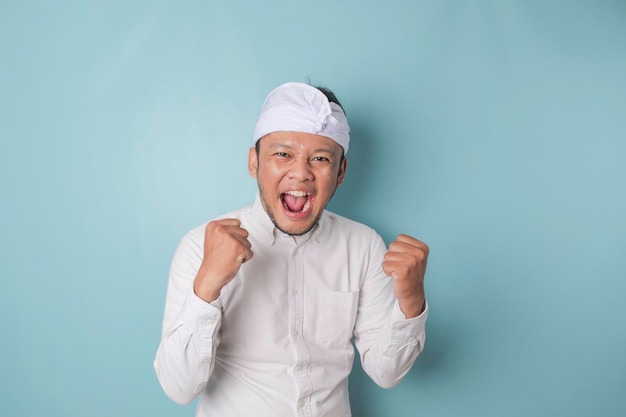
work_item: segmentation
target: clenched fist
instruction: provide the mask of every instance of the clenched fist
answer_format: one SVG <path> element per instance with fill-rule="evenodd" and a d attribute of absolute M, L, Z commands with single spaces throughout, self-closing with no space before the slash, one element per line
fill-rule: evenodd
<path fill-rule="evenodd" d="M 426 244 L 410 236 L 401 234 L 395 241 L 390 244 L 389 248 L 384 257 L 382 267 L 383 271 L 393 279 L 393 291 L 396 298 L 399 302 L 400 308 L 407 318 L 417 317 L 422 312 L 425 306 L 424 278 L 426 270 L 429 249 Z"/>
<path fill-rule="evenodd" d="M 240 226 L 241 222 L 237 219 L 223 219 L 209 222 L 205 228 L 204 251 L 203 260 L 194 281 L 194 290 L 197 296 L 208 302 L 212 302 L 217 299 L 223 287 L 235 277 L 242 264 L 252 258 L 253 254 L 250 243 L 247 238 L 249 233 Z"/>

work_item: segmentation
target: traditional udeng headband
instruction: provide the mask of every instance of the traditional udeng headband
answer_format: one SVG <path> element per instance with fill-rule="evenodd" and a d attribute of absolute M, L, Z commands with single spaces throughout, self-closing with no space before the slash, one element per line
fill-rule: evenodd
<path fill-rule="evenodd" d="M 338 104 L 330 102 L 324 94 L 316 88 L 307 84 L 291 82 L 281 85 L 268 94 L 264 102 L 254 130 L 254 145 L 261 138 L 270 133 L 280 131 L 290 131 L 310 133 L 327 137 L 338 143 L 343 149 L 346 155 L 349 147 L 349 133 L 350 129 L 345 114 Z"/>

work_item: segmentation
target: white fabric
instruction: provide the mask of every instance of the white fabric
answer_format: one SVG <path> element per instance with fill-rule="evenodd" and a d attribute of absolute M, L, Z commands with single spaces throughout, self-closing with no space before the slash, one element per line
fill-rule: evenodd
<path fill-rule="evenodd" d="M 287 416 L 350 417 L 347 381 L 354 360 L 353 335 L 365 372 L 382 387 L 392 387 L 406 374 L 424 345 L 427 310 L 418 317 L 406 320 L 391 291 L 391 282 L 381 269 L 385 246 L 381 238 L 371 228 L 325 211 L 317 227 L 304 236 L 293 237 L 276 230 L 265 212 L 258 196 L 254 205 L 228 214 L 222 217 L 238 218 L 249 233 L 254 257 L 243 265 L 238 275 L 223 290 L 218 300 L 208 305 L 194 294 L 192 285 L 203 256 L 204 226 L 197 227 L 184 237 L 174 257 L 169 279 L 161 341 L 154 364 L 160 382 L 167 395 L 177 403 L 188 404 L 200 395 L 196 417 Z"/>
<path fill-rule="evenodd" d="M 318 89 L 307 84 L 291 82 L 281 85 L 268 94 L 264 102 L 255 127 L 254 136 L 254 143 L 267 134 L 279 131 L 291 131 L 302 132 L 325 136 L 333 140 L 343 147 L 344 154 L 347 154 L 349 146 L 349 127 L 346 116 L 340 106 L 335 103 L 329 102 L 326 96 Z"/>

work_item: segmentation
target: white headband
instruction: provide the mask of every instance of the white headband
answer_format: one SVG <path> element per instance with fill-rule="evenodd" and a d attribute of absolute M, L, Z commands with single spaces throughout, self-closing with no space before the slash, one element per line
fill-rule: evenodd
<path fill-rule="evenodd" d="M 282 85 L 270 92 L 264 102 L 255 127 L 254 136 L 254 145 L 261 138 L 270 133 L 280 131 L 290 131 L 310 133 L 327 137 L 338 143 L 343 149 L 346 155 L 349 147 L 349 133 L 350 129 L 345 114 L 339 105 L 329 101 L 325 95 L 318 89 L 307 84 L 290 82 Z"/>

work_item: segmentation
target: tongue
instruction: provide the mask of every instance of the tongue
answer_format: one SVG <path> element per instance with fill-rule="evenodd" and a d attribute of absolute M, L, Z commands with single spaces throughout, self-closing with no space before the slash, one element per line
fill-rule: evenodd
<path fill-rule="evenodd" d="M 307 201 L 307 197 L 298 197 L 288 194 L 284 194 L 284 200 L 289 210 L 293 212 L 298 212 L 302 210 Z"/>

